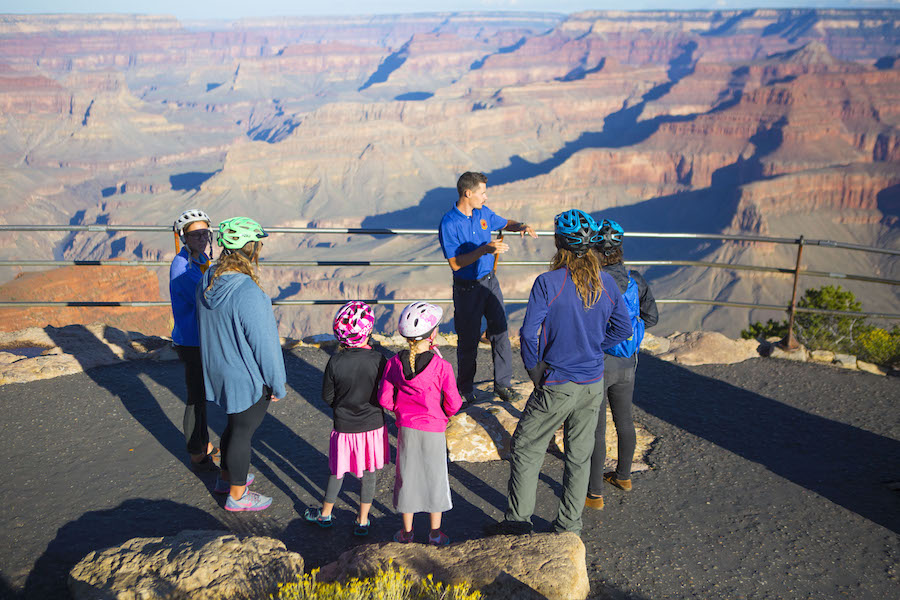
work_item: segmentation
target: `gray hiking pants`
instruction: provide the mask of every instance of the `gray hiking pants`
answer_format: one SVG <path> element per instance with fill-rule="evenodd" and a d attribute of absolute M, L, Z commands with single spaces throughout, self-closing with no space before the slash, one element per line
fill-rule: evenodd
<path fill-rule="evenodd" d="M 528 400 L 512 439 L 508 491 L 508 507 L 504 518 L 509 521 L 530 522 L 535 507 L 537 483 L 548 445 L 560 426 L 564 426 L 565 455 L 562 493 L 554 526 L 556 532 L 569 531 L 579 533 L 582 528 L 582 515 L 587 491 L 594 440 L 603 393 L 603 380 L 589 384 L 566 383 L 559 385 L 545 385 L 537 388 Z"/>

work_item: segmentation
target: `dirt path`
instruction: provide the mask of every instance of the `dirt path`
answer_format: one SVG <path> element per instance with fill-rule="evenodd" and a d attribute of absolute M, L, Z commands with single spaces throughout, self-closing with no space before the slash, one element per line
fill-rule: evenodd
<path fill-rule="evenodd" d="M 586 511 L 584 536 L 594 598 L 814 598 L 823 597 L 884 598 L 900 596 L 897 571 L 900 558 L 900 408 L 900 380 L 816 365 L 757 359 L 732 366 L 680 367 L 642 356 L 639 368 L 636 419 L 659 437 L 650 461 L 655 469 L 635 476 L 633 493 L 608 489 L 605 511 Z M 274 507 L 260 514 L 226 513 L 209 489 L 213 482 L 185 468 L 180 428 L 184 385 L 180 363 L 133 362 L 51 380 L 0 387 L 3 486 L 0 490 L 0 598 L 66 598 L 66 571 L 88 552 L 136 537 L 170 535 L 187 528 L 214 528 L 276 536 L 302 555 L 310 567 L 326 563 L 359 541 L 350 534 L 359 484 L 349 481 L 338 503 L 338 524 L 328 532 L 309 527 L 299 518 L 305 506 L 319 502 L 326 479 L 330 415 L 319 399 L 321 373 L 329 355 L 313 348 L 288 352 L 289 396 L 274 406 L 254 439 L 253 470 L 260 476 L 255 488 L 274 497 Z M 508 466 L 500 462 L 450 464 L 455 509 L 447 514 L 444 527 L 455 541 L 479 536 L 482 526 L 503 514 Z M 563 463 L 557 455 L 547 454 L 539 490 L 536 529 L 546 531 L 554 516 Z M 371 541 L 387 541 L 400 522 L 389 506 L 394 474 L 389 468 L 379 482 Z M 211 406 L 213 432 L 222 430 L 222 414 Z M 488 375 L 487 353 L 481 351 L 480 378 Z"/>

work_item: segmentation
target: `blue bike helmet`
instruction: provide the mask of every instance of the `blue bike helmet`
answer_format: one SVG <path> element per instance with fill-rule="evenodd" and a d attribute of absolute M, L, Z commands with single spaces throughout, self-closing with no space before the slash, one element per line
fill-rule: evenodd
<path fill-rule="evenodd" d="M 590 215 L 578 209 L 571 209 L 557 215 L 554 220 L 555 230 L 555 239 L 557 247 L 571 251 L 580 257 L 584 255 L 599 239 L 599 227 Z"/>
<path fill-rule="evenodd" d="M 622 246 L 624 234 L 624 229 L 615 221 L 607 219 L 603 219 L 599 226 L 599 239 L 595 246 L 600 251 L 605 255 L 608 256 Z"/>

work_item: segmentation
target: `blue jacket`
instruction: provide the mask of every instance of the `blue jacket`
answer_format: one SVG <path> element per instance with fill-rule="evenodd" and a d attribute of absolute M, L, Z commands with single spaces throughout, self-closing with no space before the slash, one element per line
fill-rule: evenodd
<path fill-rule="evenodd" d="M 492 210 L 485 206 L 480 209 L 474 209 L 471 217 L 467 217 L 455 206 L 444 215 L 439 226 L 439 241 L 445 258 L 450 259 L 470 252 L 491 241 L 492 231 L 501 229 L 507 225 L 507 220 L 495 214 Z M 477 280 L 492 272 L 495 256 L 492 254 L 485 254 L 475 262 L 454 272 L 454 278 L 462 280 Z"/>
<path fill-rule="evenodd" d="M 589 310 L 585 308 L 567 268 L 562 268 L 538 275 L 533 285 L 520 334 L 522 359 L 526 369 L 533 370 L 541 360 L 547 364 L 543 384 L 550 385 L 571 382 L 585 384 L 599 381 L 604 375 L 604 351 L 632 335 L 631 323 L 624 300 L 613 278 L 606 273 L 601 273 L 602 296 Z"/>
<path fill-rule="evenodd" d="M 262 397 L 264 385 L 270 387 L 277 399 L 286 396 L 286 377 L 282 351 L 270 298 L 245 274 L 230 272 L 219 277 L 209 291 L 205 291 L 215 270 L 214 265 L 205 273 L 197 290 L 197 307 L 200 335 L 200 343 L 207 399 L 223 407 L 228 414 L 244 412 Z"/>
<path fill-rule="evenodd" d="M 192 346 L 196 347 L 200 345 L 197 321 L 196 302 L 196 288 L 203 275 L 203 271 L 199 265 L 191 259 L 188 249 L 185 245 L 174 258 L 170 267 L 170 282 L 169 287 L 174 324 L 172 332 L 172 339 L 175 344 L 181 346 Z M 201 259 L 204 263 L 208 262 L 207 257 L 201 253 Z"/>

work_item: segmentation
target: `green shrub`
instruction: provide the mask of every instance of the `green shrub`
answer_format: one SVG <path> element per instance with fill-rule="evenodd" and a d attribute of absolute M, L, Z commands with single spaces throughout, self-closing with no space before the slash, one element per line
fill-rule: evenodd
<path fill-rule="evenodd" d="M 866 324 L 864 316 L 833 315 L 798 312 L 794 320 L 794 332 L 797 339 L 810 350 L 827 350 L 858 355 L 860 359 L 877 364 L 890 366 L 900 363 L 900 327 L 896 326 L 890 332 Z M 799 307 L 852 312 L 861 312 L 862 305 L 849 290 L 829 285 L 814 289 L 807 289 L 798 302 Z M 766 323 L 757 322 L 740 332 L 743 339 L 765 339 L 776 336 L 783 339 L 787 334 L 788 322 L 769 319 Z"/>
<path fill-rule="evenodd" d="M 776 322 L 770 318 L 765 324 L 758 322 L 751 324 L 748 329 L 741 330 L 741 337 L 744 339 L 753 339 L 764 340 L 770 337 L 776 336 L 782 338 L 787 335 L 788 325 L 787 321 Z"/>
<path fill-rule="evenodd" d="M 795 334 L 798 340 L 808 348 L 850 353 L 855 351 L 857 338 L 871 329 L 865 322 L 865 317 L 857 317 L 798 312 L 795 317 Z M 807 289 L 798 303 L 798 307 L 855 312 L 861 312 L 861 304 L 850 291 L 830 285 L 815 289 Z"/>
<path fill-rule="evenodd" d="M 298 578 L 296 582 L 280 584 L 278 593 L 270 597 L 274 600 L 477 600 L 481 598 L 481 592 L 471 590 L 468 584 L 447 585 L 434 581 L 431 575 L 420 581 L 414 581 L 409 571 L 403 567 L 395 567 L 391 563 L 387 569 L 380 569 L 375 576 L 363 579 L 354 578 L 344 583 L 322 583 L 316 581 L 317 569 Z"/>
<path fill-rule="evenodd" d="M 857 340 L 857 357 L 865 361 L 881 365 L 893 365 L 900 362 L 900 327 L 895 326 L 891 332 L 878 328 L 874 328 L 861 334 Z"/>

